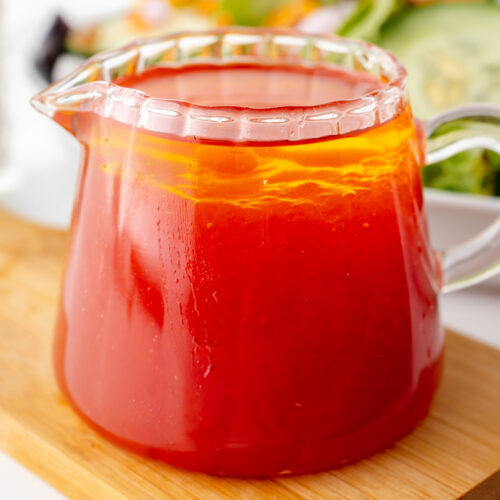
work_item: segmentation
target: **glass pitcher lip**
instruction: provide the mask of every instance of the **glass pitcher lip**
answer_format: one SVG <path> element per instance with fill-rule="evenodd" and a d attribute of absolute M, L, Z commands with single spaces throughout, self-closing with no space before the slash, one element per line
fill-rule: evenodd
<path fill-rule="evenodd" d="M 292 30 L 243 27 L 225 27 L 206 31 L 186 31 L 137 40 L 121 47 L 103 52 L 90 58 L 73 72 L 34 96 L 31 101 L 36 110 L 52 118 L 58 111 L 79 113 L 88 112 L 111 118 L 131 126 L 178 137 L 196 137 L 200 139 L 237 142 L 303 141 L 355 133 L 387 122 L 394 118 L 408 102 L 406 87 L 407 72 L 400 62 L 390 53 L 368 42 L 348 39 L 335 35 L 311 35 Z M 113 81 L 119 77 L 138 74 L 147 69 L 158 67 L 176 68 L 199 64 L 223 65 L 232 63 L 284 66 L 321 67 L 339 67 L 369 73 L 384 81 L 380 87 L 355 98 L 338 100 L 312 105 L 284 105 L 265 107 L 214 105 L 199 104 L 190 101 L 156 97 L 139 90 L 120 86 Z M 242 54 L 244 48 L 251 54 Z"/>

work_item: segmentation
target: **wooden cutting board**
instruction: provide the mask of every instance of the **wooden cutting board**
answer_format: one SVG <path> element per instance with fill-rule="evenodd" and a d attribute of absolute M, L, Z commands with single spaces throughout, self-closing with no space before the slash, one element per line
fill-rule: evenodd
<path fill-rule="evenodd" d="M 88 427 L 72 412 L 58 391 L 53 377 L 51 363 L 51 337 L 58 295 L 66 237 L 63 233 L 37 228 L 0 212 L 0 447 L 71 498 L 97 500 L 197 499 L 204 500 L 229 499 L 350 499 L 400 500 L 423 499 L 454 499 L 482 481 L 500 467 L 500 351 L 449 332 L 444 379 L 431 414 L 414 432 L 387 450 L 361 462 L 337 470 L 311 475 L 265 480 L 222 479 L 176 469 L 161 463 L 140 458 L 109 443 Z"/>

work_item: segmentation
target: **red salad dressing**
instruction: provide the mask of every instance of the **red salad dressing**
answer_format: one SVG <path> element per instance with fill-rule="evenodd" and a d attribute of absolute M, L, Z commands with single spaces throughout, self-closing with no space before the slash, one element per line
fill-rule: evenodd
<path fill-rule="evenodd" d="M 438 323 L 435 264 L 426 229 L 419 172 L 420 149 L 410 109 L 402 109 L 394 120 L 358 134 L 299 143 L 249 145 L 179 140 L 91 115 L 79 116 L 79 138 L 86 147 L 79 195 L 75 210 L 55 346 L 57 376 L 66 396 L 83 416 L 109 438 L 144 455 L 189 468 L 215 473 L 243 475 L 272 475 L 322 469 L 364 456 L 404 435 L 426 415 L 441 372 L 442 336 Z M 373 79 L 339 71 L 200 66 L 186 70 L 155 69 L 136 77 L 122 78 L 118 83 L 158 96 L 202 104 L 264 107 L 318 104 L 357 96 L 377 87 Z"/>

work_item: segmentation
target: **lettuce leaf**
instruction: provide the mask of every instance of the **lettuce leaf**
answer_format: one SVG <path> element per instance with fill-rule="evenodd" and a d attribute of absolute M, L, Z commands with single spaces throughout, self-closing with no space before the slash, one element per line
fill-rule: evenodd
<path fill-rule="evenodd" d="M 422 174 L 424 183 L 426 186 L 445 190 L 487 195 L 491 195 L 498 194 L 500 174 L 500 156 L 494 153 L 476 149 L 463 152 L 441 162 L 424 167 Z"/>
<path fill-rule="evenodd" d="M 338 34 L 348 37 L 368 40 L 376 43 L 380 37 L 382 29 L 384 25 L 394 13 L 398 12 L 404 4 L 403 0 L 358 0 L 356 9 L 352 15 L 338 31 Z"/>
<path fill-rule="evenodd" d="M 266 18 L 276 9 L 289 0 L 221 0 L 220 5 L 220 9 L 223 15 L 229 17 L 232 24 L 238 25 L 255 26 L 263 24 Z"/>

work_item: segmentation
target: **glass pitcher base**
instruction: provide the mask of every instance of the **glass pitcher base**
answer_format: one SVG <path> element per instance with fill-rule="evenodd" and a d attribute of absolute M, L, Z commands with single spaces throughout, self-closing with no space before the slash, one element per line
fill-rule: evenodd
<path fill-rule="evenodd" d="M 121 438 L 92 421 L 74 402 L 65 388 L 61 387 L 62 392 L 73 408 L 87 424 L 112 443 L 147 458 L 158 460 L 179 468 L 220 476 L 245 477 L 261 478 L 312 473 L 340 467 L 367 457 L 390 446 L 410 432 L 427 416 L 441 377 L 443 360 L 442 356 L 422 373 L 415 392 L 406 405 L 389 418 L 375 423 L 369 427 L 351 434 L 317 442 L 310 442 L 291 445 L 287 443 L 260 444 L 238 448 L 215 449 L 199 451 L 177 451 L 147 446 Z"/>

